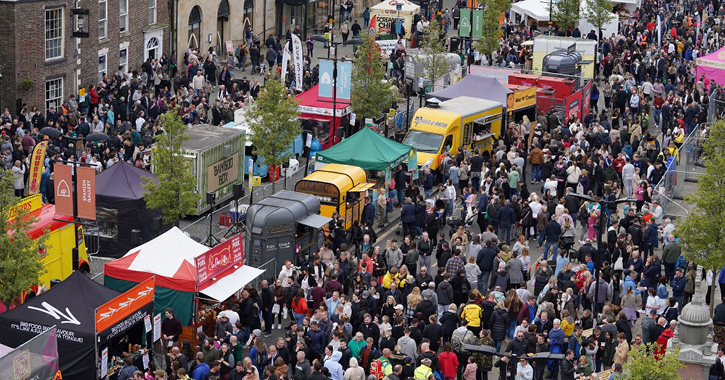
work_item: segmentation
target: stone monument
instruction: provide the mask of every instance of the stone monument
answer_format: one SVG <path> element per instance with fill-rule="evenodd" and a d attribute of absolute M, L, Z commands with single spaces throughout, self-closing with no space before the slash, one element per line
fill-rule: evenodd
<path fill-rule="evenodd" d="M 683 379 L 707 379 L 710 366 L 716 359 L 717 347 L 714 347 L 713 336 L 713 322 L 710 316 L 710 310 L 705 304 L 701 288 L 702 276 L 702 267 L 698 266 L 696 271 L 695 292 L 691 302 L 684 306 L 679 317 L 674 337 L 668 341 L 668 351 L 672 350 L 675 345 L 679 345 L 680 353 L 680 360 L 685 366 L 678 372 Z"/>

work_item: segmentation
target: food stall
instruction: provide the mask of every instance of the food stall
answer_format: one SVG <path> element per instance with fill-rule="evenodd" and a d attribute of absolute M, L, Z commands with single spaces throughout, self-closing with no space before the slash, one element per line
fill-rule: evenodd
<path fill-rule="evenodd" d="M 244 132 L 240 130 L 209 125 L 199 125 L 187 130 L 189 139 L 182 144 L 183 156 L 190 161 L 191 170 L 197 180 L 197 194 L 203 194 L 213 191 L 216 195 L 216 203 L 218 204 L 232 197 L 233 193 L 233 184 L 243 182 L 245 138 Z M 210 209 L 211 205 L 206 203 L 206 197 L 201 197 L 197 202 L 196 215 L 199 215 Z M 155 170 L 152 163 L 152 172 Z"/>
<path fill-rule="evenodd" d="M 151 317 L 153 306 L 153 277 L 141 287 L 135 287 L 124 294 L 96 283 L 78 270 L 64 281 L 21 305 L 0 315 L 0 344 L 15 347 L 56 326 L 60 368 L 64 379 L 83 380 L 98 378 L 97 364 L 104 355 L 107 361 L 129 357 L 135 362 L 144 363 L 144 355 L 151 356 L 148 350 L 152 341 L 152 330 L 145 329 L 145 318 Z M 107 366 L 107 374 L 111 375 L 113 365 Z"/>
<path fill-rule="evenodd" d="M 387 0 L 377 4 L 370 8 L 371 17 L 375 17 L 376 22 L 372 27 L 377 35 L 387 35 L 396 32 L 396 25 L 400 19 L 405 32 L 405 38 L 410 39 L 414 26 L 413 24 L 414 16 L 420 12 L 421 7 L 413 2 L 406 0 Z"/>
<path fill-rule="evenodd" d="M 335 105 L 335 118 L 333 126 L 333 98 L 319 98 L 319 85 L 315 85 L 310 89 L 296 96 L 299 106 L 299 110 L 300 114 L 299 118 L 303 130 L 310 133 L 320 142 L 322 149 L 326 149 L 338 143 L 342 138 L 346 136 L 345 132 L 350 124 L 350 116 L 352 109 L 349 102 L 338 100 Z"/>
<path fill-rule="evenodd" d="M 292 261 L 295 265 L 300 265 L 306 262 L 311 254 L 318 251 L 326 239 L 322 230 L 333 218 L 319 215 L 320 211 L 320 202 L 316 196 L 292 191 L 283 190 L 256 203 L 249 207 L 247 212 L 248 247 L 252 247 L 249 256 L 249 264 L 253 266 L 259 266 L 276 257 L 278 266 L 288 260 Z M 267 273 L 268 276 L 274 277 L 276 273 Z"/>

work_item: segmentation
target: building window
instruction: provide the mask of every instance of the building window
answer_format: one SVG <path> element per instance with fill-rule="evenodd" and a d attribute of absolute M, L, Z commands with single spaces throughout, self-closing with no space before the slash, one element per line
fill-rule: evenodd
<path fill-rule="evenodd" d="M 124 76 L 128 70 L 128 58 L 127 56 L 128 52 L 128 48 L 124 48 L 120 50 L 120 58 L 119 69 L 122 73 Z"/>
<path fill-rule="evenodd" d="M 103 79 L 103 75 L 107 73 L 107 56 L 108 55 L 104 54 L 99 56 L 98 65 L 98 80 L 100 83 Z"/>
<path fill-rule="evenodd" d="M 61 106 L 62 102 L 63 94 L 63 77 L 49 80 L 45 81 L 46 87 L 45 85 L 46 90 L 45 99 L 46 111 L 52 108 L 56 108 Z"/>
<path fill-rule="evenodd" d="M 149 25 L 151 25 L 156 24 L 157 20 L 157 0 L 149 0 Z"/>
<path fill-rule="evenodd" d="M 192 49 L 198 49 L 200 46 L 200 36 L 201 38 L 200 28 L 202 17 L 201 10 L 199 6 L 194 6 L 191 11 L 189 18 L 188 27 L 189 36 L 188 47 Z"/>
<path fill-rule="evenodd" d="M 128 31 L 128 0 L 121 0 L 119 1 L 120 7 L 120 32 L 123 33 Z"/>
<path fill-rule="evenodd" d="M 64 32 L 63 25 L 63 11 L 62 7 L 57 9 L 47 10 L 45 12 L 45 59 L 48 60 L 63 57 L 63 36 Z"/>
<path fill-rule="evenodd" d="M 99 26 L 99 39 L 107 38 L 107 0 L 99 0 L 98 14 Z"/>

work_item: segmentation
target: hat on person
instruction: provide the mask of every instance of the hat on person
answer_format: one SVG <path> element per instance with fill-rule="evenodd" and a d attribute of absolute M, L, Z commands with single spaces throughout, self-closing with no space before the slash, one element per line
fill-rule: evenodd
<path fill-rule="evenodd" d="M 263 336 L 262 335 L 262 331 L 259 329 L 254 329 L 251 333 L 257 337 Z"/>
<path fill-rule="evenodd" d="M 413 359 L 412 358 L 408 356 L 408 358 L 407 356 L 404 360 L 404 361 L 407 365 L 408 364 L 413 362 Z"/>
<path fill-rule="evenodd" d="M 370 292 L 366 290 L 364 292 L 363 290 L 362 297 L 365 298 L 369 298 L 370 296 Z"/>
<path fill-rule="evenodd" d="M 404 310 L 404 308 L 402 304 L 399 304 L 395 306 L 394 309 L 397 310 Z"/>
<path fill-rule="evenodd" d="M 501 250 L 505 251 L 509 249 L 509 246 L 505 244 L 503 246 L 502 244 Z"/>

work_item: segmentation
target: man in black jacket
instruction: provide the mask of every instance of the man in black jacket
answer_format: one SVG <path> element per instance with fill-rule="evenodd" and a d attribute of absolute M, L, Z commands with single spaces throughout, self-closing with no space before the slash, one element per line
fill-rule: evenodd
<path fill-rule="evenodd" d="M 574 360 L 574 354 L 572 350 L 567 350 L 566 353 L 565 359 L 561 361 L 560 374 L 560 380 L 575 380 L 575 372 L 577 368 L 577 364 Z"/>
<path fill-rule="evenodd" d="M 264 336 L 270 336 L 274 318 L 272 312 L 272 308 L 275 303 L 274 296 L 274 292 L 271 287 L 269 287 L 267 280 L 263 280 L 261 283 L 262 292 L 261 290 L 262 304 L 261 306 L 262 310 L 263 318 L 265 322 L 265 327 Z"/>
<path fill-rule="evenodd" d="M 523 330 L 519 330 L 517 334 L 516 338 L 512 340 L 506 348 L 505 352 L 511 352 L 514 356 L 520 357 L 527 353 L 527 347 L 528 343 L 524 339 L 524 335 Z"/>
<path fill-rule="evenodd" d="M 485 246 L 479 251 L 476 259 L 476 263 L 481 271 L 481 274 L 479 275 L 478 282 L 479 291 L 486 292 L 487 290 L 490 276 L 493 269 L 493 261 L 496 256 L 496 252 L 493 248 L 493 244 L 491 240 L 485 241 Z"/>

